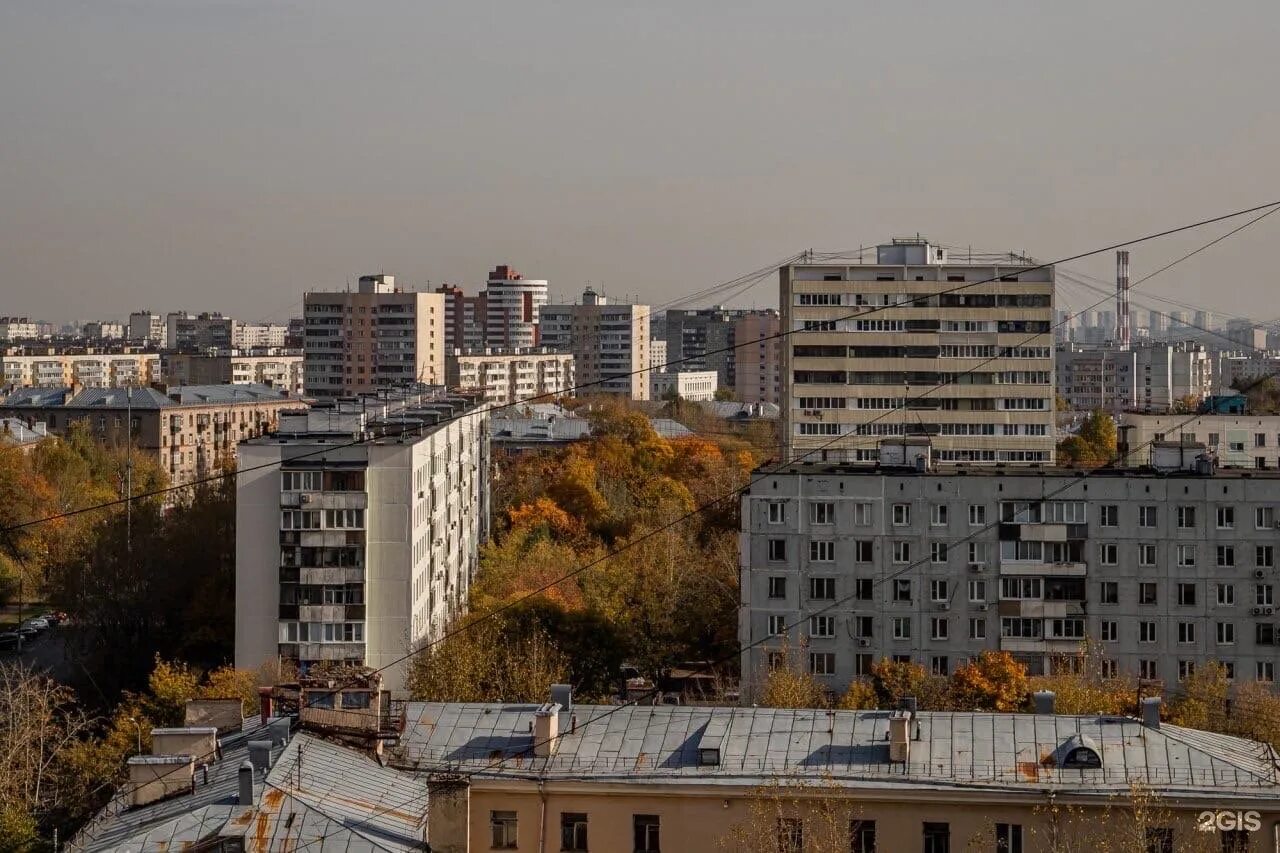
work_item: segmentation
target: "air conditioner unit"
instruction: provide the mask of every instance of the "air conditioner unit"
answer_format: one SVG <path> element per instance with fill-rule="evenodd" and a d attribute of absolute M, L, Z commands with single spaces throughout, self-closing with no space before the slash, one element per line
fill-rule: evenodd
<path fill-rule="evenodd" d="M 1262 614 L 1263 608 L 1257 607 L 1252 608 L 1252 615 L 1258 616 Z"/>
<path fill-rule="evenodd" d="M 983 564 L 979 563 L 969 563 L 968 566 L 970 572 L 981 572 L 983 569 Z"/>
<path fill-rule="evenodd" d="M 1260 579 L 1265 578 L 1265 572 L 1260 569 L 1254 571 L 1255 578 Z"/>
<path fill-rule="evenodd" d="M 1263 615 L 1272 615 L 1274 612 L 1274 607 L 1262 607 Z"/>
<path fill-rule="evenodd" d="M 868 638 L 861 638 L 857 641 L 860 647 L 870 647 L 872 641 Z"/>
<path fill-rule="evenodd" d="M 975 609 L 979 611 L 985 611 L 988 609 L 988 605 L 986 602 L 982 602 L 975 605 Z"/>
<path fill-rule="evenodd" d="M 309 494 L 300 494 L 300 504 L 308 504 L 312 502 L 313 496 Z"/>

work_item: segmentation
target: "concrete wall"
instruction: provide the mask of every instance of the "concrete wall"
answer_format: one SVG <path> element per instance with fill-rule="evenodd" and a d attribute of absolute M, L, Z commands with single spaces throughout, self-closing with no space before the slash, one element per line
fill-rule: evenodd
<path fill-rule="evenodd" d="M 261 467 L 280 460 L 281 446 L 247 444 L 240 447 L 240 472 L 237 477 L 236 518 L 236 580 L 235 663 L 238 668 L 254 669 L 277 658 L 279 638 L 280 502 L 280 472 L 277 466 Z"/>

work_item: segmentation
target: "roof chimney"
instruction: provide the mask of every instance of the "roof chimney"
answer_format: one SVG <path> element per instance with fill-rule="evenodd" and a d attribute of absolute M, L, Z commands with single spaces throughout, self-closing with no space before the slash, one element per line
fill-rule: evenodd
<path fill-rule="evenodd" d="M 271 740 L 253 740 L 248 742 L 249 761 L 254 770 L 264 774 L 270 769 L 272 744 Z"/>
<path fill-rule="evenodd" d="M 893 763 L 907 763 L 909 759 L 910 743 L 910 726 L 912 717 L 911 712 L 904 710 L 894 711 L 889 721 L 889 760 Z"/>
<path fill-rule="evenodd" d="M 274 687 L 258 687 L 260 705 L 261 723 L 265 725 L 274 715 L 274 697 L 273 693 Z"/>
<path fill-rule="evenodd" d="M 1160 717 L 1161 697 L 1157 696 L 1144 697 L 1141 702 L 1141 717 L 1142 723 L 1147 729 L 1160 730 Z"/>
<path fill-rule="evenodd" d="M 554 755 L 558 745 L 560 704 L 554 703 L 545 703 L 535 712 L 534 731 L 534 753 L 536 757 L 548 758 Z"/>
<path fill-rule="evenodd" d="M 249 806 L 253 804 L 254 798 L 253 794 L 254 788 L 253 778 L 254 774 L 253 765 L 249 760 L 244 760 L 238 770 L 238 803 L 242 806 Z"/>
<path fill-rule="evenodd" d="M 1034 692 L 1032 697 L 1033 701 L 1034 712 L 1039 715 L 1053 715 L 1055 712 L 1055 694 L 1053 691 L 1043 690 Z"/>

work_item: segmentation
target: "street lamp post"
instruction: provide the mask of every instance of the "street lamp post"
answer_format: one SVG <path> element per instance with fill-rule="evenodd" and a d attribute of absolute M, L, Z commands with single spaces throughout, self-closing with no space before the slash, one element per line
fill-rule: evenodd
<path fill-rule="evenodd" d="M 134 724 L 137 730 L 137 754 L 142 755 L 142 740 L 141 723 L 134 717 L 131 716 L 127 719 Z"/>

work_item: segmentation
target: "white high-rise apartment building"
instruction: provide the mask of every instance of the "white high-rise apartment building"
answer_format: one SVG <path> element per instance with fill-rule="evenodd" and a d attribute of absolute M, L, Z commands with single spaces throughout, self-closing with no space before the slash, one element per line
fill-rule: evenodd
<path fill-rule="evenodd" d="M 562 351 L 572 352 L 575 360 L 576 382 L 580 389 L 579 395 L 602 394 L 618 394 L 637 400 L 650 400 L 649 306 L 609 303 L 606 297 L 587 287 L 581 304 L 545 306 L 542 312 L 541 333 L 544 346 Z"/>
<path fill-rule="evenodd" d="M 357 291 L 307 292 L 304 298 L 306 394 L 321 397 L 348 396 L 389 388 L 402 388 L 417 384 L 441 385 L 445 382 L 444 343 L 444 295 L 440 293 L 407 292 L 396 288 L 393 275 L 361 276 Z"/>
<path fill-rule="evenodd" d="M 571 354 L 546 351 L 502 352 L 458 353 L 447 357 L 446 373 L 448 387 L 466 390 L 473 389 L 482 393 L 485 402 L 494 406 L 502 406 L 532 400 L 543 403 L 553 402 L 553 398 L 570 392 L 574 384 L 574 358 Z"/>
<path fill-rule="evenodd" d="M 782 329 L 790 332 L 782 346 L 782 411 L 786 454 L 810 461 L 874 462 L 883 436 L 929 435 L 933 440 L 934 459 L 944 463 L 1048 463 L 1054 459 L 1053 269 L 1013 261 L 994 265 L 950 262 L 945 250 L 916 238 L 878 247 L 877 264 L 798 263 L 780 268 Z"/>
<path fill-rule="evenodd" d="M 33 340 L 39 338 L 39 325 L 27 317 L 7 316 L 0 318 L 0 341 L 12 342 Z"/>
<path fill-rule="evenodd" d="M 166 324 L 165 319 L 162 315 L 148 311 L 140 311 L 129 314 L 127 338 L 131 343 L 148 344 L 159 346 L 165 345 L 166 339 Z"/>
<path fill-rule="evenodd" d="M 531 348 L 539 344 L 539 316 L 541 308 L 548 303 L 548 281 L 526 279 L 508 265 L 498 265 L 490 272 L 484 295 L 485 317 L 484 341 L 486 347 L 507 350 Z"/>
<path fill-rule="evenodd" d="M 240 444 L 241 475 L 237 478 L 235 664 L 251 669 L 278 658 L 297 663 L 303 671 L 319 661 L 342 661 L 385 669 L 382 682 L 397 695 L 405 695 L 406 653 L 439 636 L 451 620 L 463 612 L 489 522 L 489 465 L 488 414 L 474 397 L 417 395 L 389 402 L 375 399 L 283 413 L 276 434 Z"/>

